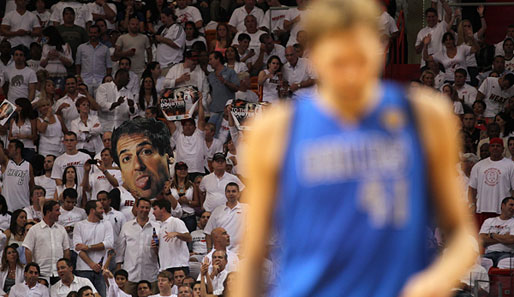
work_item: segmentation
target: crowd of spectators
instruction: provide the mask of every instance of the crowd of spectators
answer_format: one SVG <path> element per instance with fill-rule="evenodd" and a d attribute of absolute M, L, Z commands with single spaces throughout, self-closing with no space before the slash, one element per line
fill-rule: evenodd
<path fill-rule="evenodd" d="M 316 75 L 308 61 L 309 54 L 301 21 L 309 0 L 297 0 L 292 3 L 275 0 L 79 0 L 54 1 L 34 0 L 6 0 L 0 27 L 0 96 L 13 104 L 15 113 L 0 128 L 0 166 L 1 170 L 0 221 L 0 243 L 1 250 L 0 289 L 3 295 L 80 296 L 124 297 L 225 295 L 239 263 L 239 248 L 247 206 L 238 201 L 244 186 L 244 174 L 238 167 L 237 146 L 242 137 L 230 113 L 234 100 L 276 102 L 294 99 L 315 87 Z M 461 9 L 451 9 L 446 0 L 432 0 L 432 7 L 425 11 L 426 25 L 417 34 L 415 49 L 421 56 L 421 77 L 412 78 L 412 87 L 427 86 L 446 94 L 461 121 L 462 153 L 457 172 L 466 191 L 465 200 L 476 216 L 485 250 L 481 265 L 474 267 L 474 272 L 484 274 L 481 268 L 492 266 L 504 267 L 514 248 L 514 198 L 510 198 L 514 190 L 514 26 L 507 27 L 505 39 L 493 46 L 485 42 L 486 25 L 483 6 L 473 12 L 474 21 L 463 19 Z M 196 87 L 198 101 L 191 119 L 167 121 L 160 107 L 160 97 L 167 88 Z M 384 46 L 387 50 L 399 33 L 396 22 L 400 8 L 406 9 L 407 1 L 396 0 L 396 11 L 389 1 L 384 1 L 380 22 Z M 170 151 L 157 145 L 148 135 L 158 130 L 162 123 Z M 277 272 L 270 257 L 265 264 L 265 283 L 272 288 Z M 149 140 L 134 148 L 128 146 L 122 133 Z M 164 160 L 167 180 L 154 183 L 162 164 L 149 157 Z M 433 232 L 438 245 L 444 245 L 444 235 Z M 271 240 L 261 248 L 271 249 L 276 242 Z M 469 290 L 469 281 L 463 280 L 462 290 Z M 124 122 L 135 119 L 135 126 L 124 126 Z M 126 132 L 135 127 L 141 131 Z"/>

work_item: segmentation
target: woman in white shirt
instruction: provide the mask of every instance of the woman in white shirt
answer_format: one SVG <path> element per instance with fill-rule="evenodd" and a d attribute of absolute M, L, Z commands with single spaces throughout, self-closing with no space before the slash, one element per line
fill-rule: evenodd
<path fill-rule="evenodd" d="M 262 101 L 273 102 L 279 99 L 278 87 L 282 85 L 281 70 L 282 65 L 281 61 L 279 57 L 274 55 L 269 58 L 267 62 L 267 69 L 260 71 L 258 78 L 258 85 L 263 87 L 263 92 Z"/>
<path fill-rule="evenodd" d="M 55 83 L 58 88 L 64 89 L 64 80 L 67 75 L 66 67 L 72 66 L 73 62 L 71 47 L 65 42 L 58 31 L 53 25 L 43 30 L 43 36 L 47 38 L 47 43 L 43 47 L 42 57 L 40 63 L 41 67 L 44 67 L 49 73 L 51 78 Z"/>
<path fill-rule="evenodd" d="M 142 75 L 142 77 L 151 76 L 153 79 L 155 86 L 155 87 L 157 94 L 160 94 L 164 87 L 164 84 L 165 78 L 162 74 L 161 67 L 160 69 L 160 64 L 157 62 L 151 62 L 149 63 L 148 63 L 146 68 Z"/>
<path fill-rule="evenodd" d="M 141 116 L 144 116 L 145 110 L 149 107 L 153 107 L 151 106 L 158 107 L 158 97 L 157 92 L 155 86 L 154 79 L 150 76 L 144 76 L 140 88 L 139 93 L 135 101 L 136 101 Z"/>
<path fill-rule="evenodd" d="M 76 168 L 73 166 L 67 166 L 63 172 L 62 181 L 63 185 L 57 185 L 56 190 L 54 194 L 54 199 L 62 203 L 63 199 L 62 194 L 65 189 L 72 188 L 76 190 L 78 195 L 77 200 L 77 205 L 80 206 L 82 205 L 82 196 L 83 192 L 82 187 L 78 184 Z"/>
<path fill-rule="evenodd" d="M 36 121 L 37 120 L 33 119 L 35 113 L 30 102 L 27 98 L 19 98 L 15 100 L 16 109 L 15 113 L 11 122 L 8 139 L 12 140 L 16 139 L 19 140 L 23 143 L 24 147 L 22 151 L 22 157 L 26 160 L 31 161 L 36 153 L 36 146 L 34 142 L 37 138 L 37 130 Z"/>
<path fill-rule="evenodd" d="M 58 115 L 54 114 L 50 101 L 46 99 L 42 99 L 37 104 L 40 116 L 37 120 L 37 130 L 40 136 L 39 143 L 39 154 L 43 156 L 51 155 L 58 156 L 64 152 L 64 148 L 62 144 L 62 139 L 67 129 L 62 118 Z"/>
<path fill-rule="evenodd" d="M 226 49 L 225 53 L 225 57 L 226 61 L 225 66 L 232 69 L 238 74 L 242 72 L 248 72 L 248 68 L 246 64 L 242 62 L 240 62 L 240 58 L 237 50 L 234 46 L 230 46 Z"/>
<path fill-rule="evenodd" d="M 442 43 L 443 41 L 444 48 L 432 55 L 428 55 L 428 45 L 431 41 L 431 36 L 430 34 L 424 38 L 423 59 L 428 62 L 432 60 L 443 65 L 446 73 L 445 77 L 445 81 L 454 81 L 454 73 L 456 69 L 462 68 L 466 69 L 466 60 L 469 55 L 475 54 L 479 47 L 475 39 L 472 39 L 474 43 L 473 47 L 464 44 L 456 46 L 455 38 L 454 34 L 448 32 L 443 35 Z M 467 80 L 469 82 L 469 74 Z"/>
<path fill-rule="evenodd" d="M 24 279 L 24 267 L 20 260 L 18 252 L 15 246 L 8 245 L 4 248 L 1 260 L 0 275 L 0 295 L 6 296 L 10 293 L 10 288 L 16 284 L 23 283 Z"/>
<path fill-rule="evenodd" d="M 99 152 L 103 147 L 101 139 L 102 128 L 99 120 L 97 116 L 90 114 L 90 103 L 86 97 L 79 97 L 75 103 L 77 109 L 79 113 L 79 117 L 71 122 L 71 131 L 77 134 L 78 143 L 77 146 L 78 149 L 83 149 L 96 154 L 97 150 Z"/>
<path fill-rule="evenodd" d="M 190 232 L 196 230 L 196 219 L 194 207 L 200 206 L 198 188 L 192 183 L 188 177 L 188 167 L 186 163 L 182 162 L 175 163 L 175 172 L 171 189 L 171 197 L 180 203 L 182 210 L 182 219 Z M 174 205 L 174 201 L 172 201 L 172 206 Z"/>

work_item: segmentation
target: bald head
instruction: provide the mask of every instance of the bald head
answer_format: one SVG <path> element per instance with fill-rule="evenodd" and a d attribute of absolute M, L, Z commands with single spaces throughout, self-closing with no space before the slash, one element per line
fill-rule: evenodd
<path fill-rule="evenodd" d="M 219 227 L 212 230 L 211 233 L 213 244 L 216 249 L 225 249 L 230 243 L 230 237 L 227 232 L 224 228 Z"/>
<path fill-rule="evenodd" d="M 257 32 L 257 21 L 256 17 L 250 14 L 246 16 L 244 20 L 244 24 L 248 33 L 253 33 Z"/>
<path fill-rule="evenodd" d="M 285 50 L 285 56 L 288 62 L 293 66 L 295 66 L 297 62 L 298 58 L 296 51 L 293 46 L 287 46 Z"/>

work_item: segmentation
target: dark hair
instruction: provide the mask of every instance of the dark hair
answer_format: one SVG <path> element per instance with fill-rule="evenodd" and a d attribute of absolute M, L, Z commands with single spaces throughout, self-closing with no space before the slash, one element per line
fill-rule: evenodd
<path fill-rule="evenodd" d="M 271 37 L 268 33 L 264 33 L 259 36 L 259 41 L 260 43 L 264 43 L 268 38 L 272 38 Z"/>
<path fill-rule="evenodd" d="M 78 297 L 78 292 L 76 291 L 71 291 L 65 296 L 68 297 Z"/>
<path fill-rule="evenodd" d="M 274 59 L 278 60 L 279 64 L 279 70 L 278 68 L 277 72 L 280 72 L 283 65 L 282 62 L 278 56 L 274 55 L 272 56 L 270 56 L 267 61 L 267 65 L 266 63 L 267 69 L 271 63 Z"/>
<path fill-rule="evenodd" d="M 17 220 L 21 213 L 25 213 L 25 215 L 27 215 L 26 211 L 22 209 L 17 209 L 12 213 L 10 223 L 9 229 L 13 235 L 14 236 L 15 234 L 22 235 L 24 232 L 24 224 L 23 226 L 19 226 L 17 223 Z M 20 232 L 17 230 L 21 230 L 21 232 Z"/>
<path fill-rule="evenodd" d="M 115 270 L 114 277 L 119 276 L 117 275 L 123 276 L 128 279 L 128 272 L 126 270 L 122 269 L 118 269 L 116 272 Z"/>
<path fill-rule="evenodd" d="M 12 245 L 8 245 L 3 249 L 3 253 L 1 259 L 1 271 L 6 271 L 9 267 L 7 260 L 7 251 L 9 248 L 14 250 L 17 254 L 16 265 L 22 267 L 23 267 L 23 265 L 20 260 L 18 251 L 16 245 L 10 244 Z"/>
<path fill-rule="evenodd" d="M 148 137 L 153 147 L 157 149 L 160 155 L 163 155 L 171 152 L 170 141 L 170 134 L 169 130 L 163 122 L 153 119 L 141 118 L 137 118 L 133 120 L 126 121 L 114 130 L 111 141 L 112 145 L 113 158 L 116 163 L 120 165 L 117 148 L 118 140 L 124 135 L 132 135 L 141 134 Z"/>
<path fill-rule="evenodd" d="M 94 24 L 95 25 L 90 25 L 88 30 L 95 29 L 97 29 L 99 33 L 100 31 L 100 29 L 98 25 Z"/>
<path fill-rule="evenodd" d="M 25 265 L 24 272 L 27 273 L 29 271 L 30 267 L 36 267 L 38 274 L 40 274 L 40 268 L 38 264 L 34 262 L 30 262 Z"/>
<path fill-rule="evenodd" d="M 454 34 L 450 32 L 446 32 L 445 35 L 444 33 L 441 41 L 443 44 L 444 42 L 448 37 L 453 41 L 455 42 L 455 38 Z"/>
<path fill-rule="evenodd" d="M 31 192 L 31 196 L 33 195 L 36 190 L 42 190 L 45 196 L 46 194 L 46 189 L 44 187 L 37 185 L 35 185 L 32 190 Z"/>
<path fill-rule="evenodd" d="M 77 83 L 77 78 L 73 75 L 68 75 L 65 77 L 65 81 L 69 80 L 67 79 L 71 79 L 75 80 L 75 83 Z"/>
<path fill-rule="evenodd" d="M 120 196 L 120 190 L 117 188 L 113 188 L 108 194 L 109 198 L 111 201 L 111 207 L 119 211 L 120 209 L 120 205 L 121 201 Z"/>
<path fill-rule="evenodd" d="M 113 80 L 113 76 L 111 75 L 105 75 L 103 79 L 102 78 L 102 83 L 105 83 L 107 77 L 111 77 Z"/>
<path fill-rule="evenodd" d="M 136 208 L 137 207 L 139 206 L 141 201 L 144 201 L 149 203 L 150 207 L 152 206 L 152 202 L 148 199 L 143 197 L 138 199 L 137 200 L 135 204 Z"/>
<path fill-rule="evenodd" d="M 146 67 L 141 76 L 143 77 L 147 76 L 151 76 L 152 75 L 151 71 L 153 71 L 159 65 L 161 65 L 158 62 L 154 61 L 153 62 L 149 62 L 146 66 Z"/>
<path fill-rule="evenodd" d="M 502 200 L 501 205 L 503 205 L 507 204 L 509 200 L 514 200 L 514 197 L 506 197 Z"/>
<path fill-rule="evenodd" d="M 48 41 L 47 44 L 53 46 L 55 46 L 56 50 L 60 52 L 63 52 L 63 47 L 65 44 L 65 42 L 56 27 L 52 26 L 48 26 L 50 27 L 45 28 L 42 33 L 44 36 L 48 37 Z"/>
<path fill-rule="evenodd" d="M 217 51 L 214 51 L 209 54 L 215 55 L 214 56 L 215 59 L 220 61 L 221 64 L 224 64 L 225 62 L 224 58 L 221 52 Z"/>
<path fill-rule="evenodd" d="M 127 60 L 129 62 L 129 66 L 131 66 L 131 59 L 128 57 L 124 56 L 120 58 L 119 61 L 120 62 L 123 60 Z"/>
<path fill-rule="evenodd" d="M 147 284 L 150 289 L 151 289 L 151 283 L 147 280 L 142 280 L 138 282 L 137 281 L 136 289 L 138 288 L 140 284 Z"/>
<path fill-rule="evenodd" d="M 503 78 L 507 80 L 509 82 L 510 86 L 514 85 L 514 75 L 513 73 L 509 73 L 507 74 L 503 77 Z"/>
<path fill-rule="evenodd" d="M 155 82 L 152 76 L 151 75 L 147 75 L 142 77 L 141 84 L 139 92 L 139 96 L 138 100 L 139 108 L 142 110 L 144 110 L 146 106 L 145 95 L 146 95 L 144 85 L 144 80 L 148 78 L 150 78 L 152 82 L 151 97 L 152 95 L 152 105 L 156 107 L 158 99 L 157 96 L 157 92 L 155 86 Z"/>
<path fill-rule="evenodd" d="M 0 194 L 0 214 L 2 215 L 6 215 L 8 212 L 8 208 L 5 197 L 4 196 Z"/>
<path fill-rule="evenodd" d="M 171 213 L 171 204 L 168 200 L 164 199 L 156 199 L 158 200 L 154 200 L 152 204 L 153 207 L 157 207 L 161 209 L 165 209 L 168 213 Z"/>
<path fill-rule="evenodd" d="M 107 27 L 107 23 L 105 19 L 101 18 L 100 18 L 96 20 L 94 24 L 95 25 L 91 25 L 90 28 L 93 26 L 99 27 L 97 28 L 100 30 L 99 26 L 97 25 L 99 22 L 103 22 Z"/>
<path fill-rule="evenodd" d="M 166 7 L 161 10 L 161 13 L 167 16 L 174 16 L 174 21 L 176 18 L 176 17 L 173 11 L 173 10 L 168 7 Z"/>
<path fill-rule="evenodd" d="M 473 108 L 475 104 L 479 104 L 482 105 L 482 106 L 485 111 L 486 107 L 486 103 L 482 100 L 476 100 L 472 105 Z"/>
<path fill-rule="evenodd" d="M 467 70 L 463 68 L 460 68 L 456 69 L 454 73 L 457 74 L 457 73 L 461 74 L 466 77 L 467 77 Z"/>
<path fill-rule="evenodd" d="M 193 39 L 197 38 L 198 36 L 199 38 L 200 33 L 196 27 L 195 23 L 192 21 L 186 21 L 188 22 L 184 23 L 184 30 L 188 25 L 193 27 L 194 29 L 193 35 Z"/>
<path fill-rule="evenodd" d="M 43 215 L 45 215 L 53 210 L 54 206 L 60 204 L 57 201 L 53 200 L 49 200 L 45 202 L 43 206 Z"/>
<path fill-rule="evenodd" d="M 207 50 L 207 48 L 204 42 L 202 41 L 195 41 L 191 46 L 191 50 L 194 50 L 200 52 L 206 52 Z"/>
<path fill-rule="evenodd" d="M 56 263 L 63 261 L 67 264 L 68 267 L 72 267 L 72 263 L 71 260 L 70 260 L 66 258 L 60 258 Z"/>
<path fill-rule="evenodd" d="M 87 215 L 89 215 L 91 210 L 96 208 L 97 206 L 97 204 L 95 204 L 99 201 L 95 200 L 91 200 L 87 202 L 84 208 L 85 211 Z"/>
<path fill-rule="evenodd" d="M 74 136 L 76 140 L 77 138 L 77 136 L 75 132 L 71 131 L 68 131 L 64 133 L 64 136 Z"/>
<path fill-rule="evenodd" d="M 110 199 L 109 194 L 107 191 L 103 190 L 101 191 L 100 191 L 97 193 L 97 197 L 96 197 L 98 200 L 98 196 L 102 194 L 105 194 L 107 197 L 107 199 Z"/>
<path fill-rule="evenodd" d="M 84 286 L 80 288 L 78 292 L 78 297 L 83 297 L 83 295 L 85 291 L 90 290 L 92 291 L 92 288 L 89 286 Z"/>
<path fill-rule="evenodd" d="M 24 148 L 24 143 L 17 139 L 13 139 L 9 141 L 11 142 L 9 143 L 11 143 L 15 144 L 15 148 L 18 149 L 23 150 Z"/>
<path fill-rule="evenodd" d="M 31 103 L 27 98 L 18 98 L 15 100 L 15 104 L 20 106 L 21 110 L 14 115 L 16 121 L 21 118 L 21 119 L 25 120 L 30 119 L 34 119 L 35 117 L 35 113 Z"/>
<path fill-rule="evenodd" d="M 437 17 L 438 13 L 437 10 L 431 7 L 430 7 L 426 9 L 425 12 L 425 16 L 429 15 L 427 14 L 431 12 L 434 13 Z"/>
<path fill-rule="evenodd" d="M 90 105 L 89 101 L 87 97 L 85 97 L 81 96 L 83 97 L 78 97 L 78 99 L 76 99 L 75 104 L 75 105 L 77 109 L 78 110 L 81 104 L 85 102 L 86 102 Z M 79 113 L 80 115 L 80 112 Z"/>
<path fill-rule="evenodd" d="M 75 189 L 71 188 L 67 188 L 63 191 L 62 195 L 64 200 L 67 198 L 77 199 L 78 195 L 77 191 Z"/>
<path fill-rule="evenodd" d="M 251 37 L 247 34 L 246 33 L 242 33 L 240 34 L 239 34 L 238 38 L 238 42 L 240 42 L 244 40 L 246 40 L 251 41 Z"/>
<path fill-rule="evenodd" d="M 235 54 L 235 61 L 240 62 L 240 57 L 238 51 L 235 46 L 230 46 L 225 49 L 233 48 L 232 49 L 234 50 Z M 225 60 L 228 61 L 227 56 L 227 51 L 225 51 Z"/>
<path fill-rule="evenodd" d="M 17 51 L 21 51 L 24 55 L 25 59 L 28 55 L 29 50 L 23 45 L 21 44 L 19 45 L 18 45 L 11 49 L 12 54 L 13 54 Z"/>
<path fill-rule="evenodd" d="M 73 8 L 71 7 L 65 7 L 63 10 L 63 17 L 66 12 L 71 12 L 74 16 L 75 14 L 75 12 Z"/>
<path fill-rule="evenodd" d="M 75 174 L 74 182 L 76 186 L 77 184 L 78 186 L 77 171 L 75 167 L 76 166 L 71 165 L 69 166 L 67 166 L 63 171 L 62 179 L 63 185 L 65 185 L 67 181 L 66 176 L 66 171 L 71 168 L 74 170 Z"/>
<path fill-rule="evenodd" d="M 234 182 L 229 182 L 225 187 L 225 192 L 229 186 L 232 186 L 237 188 L 239 192 L 239 188 L 240 189 L 238 184 Z"/>

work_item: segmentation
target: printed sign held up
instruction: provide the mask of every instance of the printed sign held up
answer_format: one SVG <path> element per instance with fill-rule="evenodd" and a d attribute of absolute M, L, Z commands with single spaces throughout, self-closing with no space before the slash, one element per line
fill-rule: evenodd
<path fill-rule="evenodd" d="M 266 106 L 270 103 L 264 102 L 253 103 L 238 99 L 234 101 L 233 100 L 231 113 L 234 120 L 236 126 L 238 130 L 249 130 L 247 120 L 257 116 L 258 116 Z"/>
<path fill-rule="evenodd" d="M 173 88 L 169 88 L 164 90 L 162 95 L 160 99 L 160 105 L 161 109 L 165 116 L 167 120 L 172 121 L 181 120 L 185 119 L 192 118 L 196 106 L 196 102 L 198 99 L 198 89 L 193 86 L 183 86 L 185 87 Z"/>

